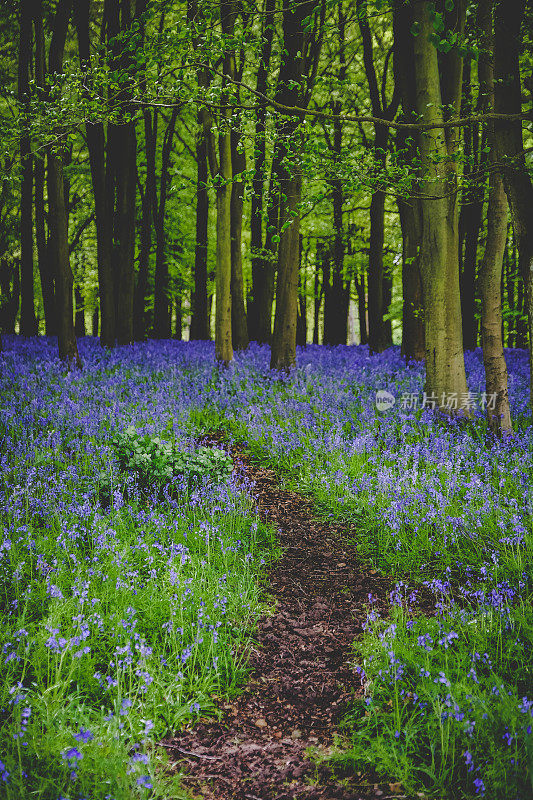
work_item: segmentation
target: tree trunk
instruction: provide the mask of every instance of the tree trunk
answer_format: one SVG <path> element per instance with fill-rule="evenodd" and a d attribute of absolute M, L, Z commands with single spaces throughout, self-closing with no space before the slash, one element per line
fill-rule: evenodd
<path fill-rule="evenodd" d="M 527 310 L 525 307 L 525 300 L 524 283 L 521 278 L 517 281 L 518 285 L 517 316 L 515 321 L 516 329 L 516 347 L 524 348 L 528 348 Z"/>
<path fill-rule="evenodd" d="M 401 351 L 406 361 L 414 360 L 419 361 L 424 360 L 425 354 L 422 292 L 421 276 L 419 266 L 419 245 L 421 233 L 418 201 L 412 196 L 408 201 L 398 197 L 398 206 L 402 231 L 402 285 L 403 299 L 402 322 L 402 342 Z"/>
<path fill-rule="evenodd" d="M 67 195 L 63 170 L 63 157 L 57 149 L 50 147 L 48 151 L 48 191 L 50 242 L 50 259 L 55 266 L 56 286 L 56 299 L 58 319 L 58 336 L 59 356 L 70 367 L 75 366 L 81 368 L 81 362 L 78 352 L 73 319 L 73 278 L 69 258 Z M 72 9 L 72 0 L 60 0 L 57 6 L 53 26 L 53 31 L 49 53 L 49 68 L 51 76 L 62 72 L 64 48 Z"/>
<path fill-rule="evenodd" d="M 501 171 L 513 222 L 513 228 L 519 256 L 519 269 L 523 282 L 528 321 L 530 374 L 530 403 L 533 408 L 533 184 L 526 167 L 521 121 L 512 122 L 498 121 L 494 125 L 496 157 L 502 165 Z M 497 0 L 495 9 L 494 65 L 495 81 L 495 111 L 501 113 L 519 113 L 521 109 L 521 86 L 519 57 L 521 50 L 520 30 L 524 14 L 525 0 Z"/>
<path fill-rule="evenodd" d="M 300 203 L 302 190 L 301 151 L 303 141 L 300 129 L 300 116 L 277 121 L 276 144 L 279 158 L 274 157 L 278 171 L 280 194 L 280 238 L 278 254 L 278 271 L 276 293 L 276 306 L 270 365 L 272 369 L 288 371 L 296 364 L 296 328 L 298 297 Z M 314 25 L 319 25 L 312 37 L 304 28 L 304 22 L 317 10 L 313 2 L 303 2 L 293 6 L 285 6 L 283 12 L 283 54 L 276 92 L 277 101 L 288 107 L 305 107 L 309 102 L 321 46 L 321 29 L 323 17 Z M 304 73 L 304 51 L 306 53 Z"/>
<path fill-rule="evenodd" d="M 384 270 L 383 259 L 385 208 L 385 192 L 379 187 L 372 196 L 370 208 L 370 232 L 368 278 L 368 301 L 369 343 L 371 352 L 381 352 L 392 344 L 392 328 L 390 323 L 385 323 L 384 317 L 392 294 L 392 287 L 390 278 L 384 293 Z M 382 88 L 380 93 L 374 62 L 372 37 L 369 25 L 366 0 L 356 0 L 357 14 L 363 47 L 363 58 L 373 115 L 383 119 L 393 119 L 399 104 L 400 94 L 395 81 L 394 93 L 390 103 L 387 107 L 385 96 L 386 72 L 382 77 Z M 381 171 L 385 170 L 389 132 L 386 126 L 375 126 L 373 148 L 374 156 Z"/>
<path fill-rule="evenodd" d="M 234 349 L 245 350 L 248 346 L 248 334 L 246 312 L 244 300 L 244 284 L 242 264 L 242 225 L 244 198 L 244 183 L 242 179 L 236 179 L 235 176 L 243 173 L 246 168 L 246 159 L 244 150 L 240 151 L 239 147 L 241 138 L 239 122 L 236 122 L 231 133 L 231 151 L 233 178 L 231 200 L 231 259 L 232 337 Z"/>
<path fill-rule="evenodd" d="M 194 279 L 194 288 L 191 298 L 191 316 L 190 339 L 210 340 L 212 295 L 208 294 L 208 281 L 213 278 L 208 273 L 208 229 L 209 215 L 208 172 L 211 167 L 216 170 L 216 158 L 213 160 L 214 148 L 211 127 L 212 121 L 206 109 L 200 108 L 197 115 L 198 127 L 196 137 L 197 183 L 196 190 L 196 233 Z M 190 25 L 195 26 L 202 18 L 203 14 L 198 7 L 197 0 L 187 0 L 187 18 Z M 210 77 L 207 68 L 200 68 L 197 73 L 198 85 L 205 90 L 209 87 Z M 197 43 L 196 33 L 193 37 L 193 44 Z"/>
<path fill-rule="evenodd" d="M 166 339 L 171 338 L 171 303 L 169 283 L 168 265 L 166 259 L 165 214 L 169 180 L 170 159 L 178 110 L 174 107 L 164 138 L 162 154 L 159 201 L 156 225 L 156 257 L 154 303 L 154 319 L 153 334 L 156 339 Z"/>
<path fill-rule="evenodd" d="M 35 336 L 37 331 L 34 303 L 33 259 L 33 159 L 29 134 L 23 132 L 20 138 L 21 182 L 20 199 L 21 289 L 20 333 L 24 336 Z M 20 30 L 18 64 L 18 98 L 24 110 L 25 119 L 24 124 L 29 123 L 30 86 L 29 81 L 30 66 L 32 58 L 32 19 L 33 3 L 29 0 L 20 0 Z"/>
<path fill-rule="evenodd" d="M 358 300 L 358 315 L 359 321 L 360 343 L 362 345 L 368 344 L 367 313 L 365 272 L 363 271 L 359 279 L 357 276 L 355 279 L 355 283 Z"/>
<path fill-rule="evenodd" d="M 383 307 L 384 315 L 388 314 L 392 302 L 393 284 L 393 273 L 389 270 L 384 270 L 383 277 Z M 388 318 L 383 320 L 383 328 L 385 348 L 391 347 L 393 343 L 392 336 L 392 320 Z"/>
<path fill-rule="evenodd" d="M 331 304 L 336 311 L 331 321 L 330 344 L 347 344 L 348 330 L 348 316 L 350 293 L 350 281 L 344 277 L 344 245 L 343 212 L 344 196 L 341 182 L 336 180 L 331 183 L 333 195 L 332 201 L 333 205 L 333 221 L 335 230 L 332 253 L 332 271 Z M 334 130 L 335 150 L 340 157 L 342 145 L 342 130 L 340 122 L 337 118 L 334 123 Z"/>
<path fill-rule="evenodd" d="M 109 194 L 110 203 L 114 202 L 114 294 L 116 317 L 116 337 L 119 345 L 131 344 L 133 340 L 134 257 L 135 251 L 136 161 L 137 144 L 135 119 L 129 119 L 132 111 L 130 104 L 133 82 L 133 72 L 136 68 L 131 48 L 136 44 L 132 38 L 125 38 L 119 41 L 119 34 L 126 37 L 133 37 L 131 30 L 133 14 L 132 9 L 132 0 L 107 0 L 106 5 L 106 24 L 107 44 L 110 51 L 112 68 L 122 73 L 121 87 L 114 100 L 119 109 L 118 121 L 108 125 L 108 150 L 107 157 L 114 179 L 108 189 L 114 188 L 113 200 Z M 136 3 L 137 11 L 141 11 L 142 3 Z"/>
<path fill-rule="evenodd" d="M 210 340 L 210 322 L 208 308 L 207 284 L 208 280 L 207 270 L 208 244 L 209 199 L 207 184 L 208 176 L 207 148 L 205 132 L 200 128 L 196 137 L 197 184 L 196 195 L 196 236 L 194 274 L 194 287 L 192 301 L 192 309 L 190 339 Z"/>
<path fill-rule="evenodd" d="M 270 364 L 271 368 L 286 371 L 290 370 L 296 363 L 296 332 L 299 260 L 299 208 L 301 200 L 302 178 L 298 167 L 293 166 L 291 176 L 283 177 L 280 183 L 282 193 L 286 195 L 287 199 L 281 221 L 282 227 L 278 259 L 278 280 L 276 298 L 276 310 Z M 289 224 L 283 231 L 284 223 Z"/>
<path fill-rule="evenodd" d="M 176 317 L 175 322 L 174 334 L 173 338 L 180 341 L 182 340 L 183 315 L 182 310 L 182 301 L 181 286 L 180 291 L 176 294 L 175 301 L 175 313 Z"/>
<path fill-rule="evenodd" d="M 47 243 L 44 193 L 45 183 L 45 160 L 44 156 L 35 160 L 34 166 L 35 174 L 35 220 L 37 252 L 45 321 L 45 330 L 47 336 L 57 335 L 54 280 L 53 267 L 49 258 Z M 46 60 L 42 0 L 36 0 L 34 11 L 35 48 L 35 74 L 36 84 L 40 93 L 44 98 L 46 91 L 45 83 L 46 77 Z"/>
<path fill-rule="evenodd" d="M 20 296 L 20 266 L 18 260 L 15 260 L 11 269 L 7 259 L 0 259 L 0 294 L 3 299 L 0 305 L 0 332 L 7 334 L 15 334 L 15 324 L 19 308 Z"/>
<path fill-rule="evenodd" d="M 382 352 L 387 346 L 384 327 L 383 266 L 384 228 L 385 204 L 385 192 L 377 191 L 372 195 L 370 209 L 370 227 L 368 273 L 368 301 L 369 339 L 370 351 L 377 353 Z"/>
<path fill-rule="evenodd" d="M 213 132 L 211 115 L 207 107 L 201 107 L 200 116 L 207 145 L 209 167 L 216 186 L 217 219 L 216 272 L 215 343 L 215 356 L 217 364 L 226 367 L 233 361 L 231 299 L 231 207 L 232 185 L 231 133 L 230 123 L 231 107 L 223 103 L 220 112 L 218 140 L 218 155 Z M 220 14 L 222 30 L 225 37 L 231 38 L 234 30 L 235 14 L 234 0 L 220 0 Z M 224 51 L 223 74 L 224 78 L 223 97 L 227 91 L 227 84 L 232 82 L 235 76 L 235 60 L 234 51 L 229 48 Z"/>
<path fill-rule="evenodd" d="M 44 198 L 45 174 L 44 159 L 35 160 L 35 219 L 37 252 L 45 321 L 45 331 L 47 336 L 57 335 L 57 314 L 56 310 L 53 265 L 50 260 L 46 232 L 45 221 L 46 220 Z"/>
<path fill-rule="evenodd" d="M 303 238 L 300 233 L 299 242 L 299 253 L 300 257 L 299 274 L 299 287 L 298 308 L 297 319 L 296 342 L 297 345 L 305 347 L 307 343 L 307 273 L 305 263 L 302 267 L 302 258 Z"/>
<path fill-rule="evenodd" d="M 101 320 L 100 331 L 100 342 L 103 347 L 113 347 L 115 343 L 115 308 L 112 251 L 112 220 L 114 196 L 114 189 L 108 185 L 110 178 L 110 171 L 106 169 L 106 148 L 104 127 L 102 123 L 88 123 L 86 125 L 86 134 L 94 199 L 97 247 L 98 276 Z M 90 0 L 76 0 L 74 7 L 81 69 L 90 73 L 91 67 L 91 53 L 89 23 L 89 8 Z"/>
<path fill-rule="evenodd" d="M 508 390 L 507 368 L 503 351 L 502 330 L 502 309 L 501 280 L 503 257 L 507 236 L 508 210 L 507 200 L 501 177 L 497 172 L 491 174 L 487 224 L 487 239 L 485 251 L 480 270 L 480 286 L 482 302 L 482 343 L 486 380 L 486 396 L 496 395 L 496 401 L 492 410 L 492 403 L 488 403 L 487 410 L 489 425 L 494 432 L 512 429 Z"/>
<path fill-rule="evenodd" d="M 332 330 L 334 327 L 334 316 L 338 313 L 338 309 L 334 308 L 332 301 L 331 274 L 331 243 L 327 241 L 322 252 L 322 262 L 321 266 L 322 278 L 322 288 L 324 299 L 323 326 L 323 344 L 328 345 L 332 345 Z"/>
<path fill-rule="evenodd" d="M 215 334 L 215 352 L 217 362 L 224 366 L 228 366 L 233 359 L 232 335 L 231 324 L 232 320 L 231 309 L 231 198 L 232 190 L 231 183 L 232 175 L 230 130 L 228 128 L 219 134 L 219 183 L 216 194 L 217 210 L 217 238 L 216 283 Z"/>
<path fill-rule="evenodd" d="M 134 269 L 136 201 L 136 158 L 137 146 L 135 122 L 131 121 L 121 127 L 121 149 L 118 154 L 116 211 L 118 239 L 116 250 L 116 305 L 117 311 L 116 328 L 117 344 L 122 345 L 131 344 L 134 338 L 133 333 Z"/>
<path fill-rule="evenodd" d="M 314 306 L 313 329 L 313 344 L 319 344 L 319 324 L 321 303 L 322 301 L 323 288 L 320 283 L 320 272 L 322 268 L 323 250 L 323 246 L 321 242 L 317 242 L 316 246 L 315 259 L 314 288 Z"/>
<path fill-rule="evenodd" d="M 506 240 L 503 257 L 502 280 L 503 284 L 502 291 L 502 299 L 506 294 L 508 308 L 510 313 L 510 317 L 504 330 L 504 324 L 502 319 L 502 337 L 506 346 L 511 348 L 516 346 L 515 339 L 515 327 L 514 314 L 516 306 L 514 277 L 511 273 L 509 253 L 509 227 L 508 227 Z"/>
<path fill-rule="evenodd" d="M 332 279 L 330 295 L 331 304 L 337 311 L 330 321 L 330 328 L 329 337 L 331 344 L 346 344 L 348 336 L 348 317 L 350 297 L 350 280 L 344 277 L 344 252 L 345 244 L 344 240 L 343 217 L 344 194 L 342 181 L 335 177 L 330 183 L 332 194 L 334 237 L 332 252 Z M 343 0 L 338 0 L 337 5 L 338 29 L 338 79 L 341 87 L 346 83 L 346 18 L 343 8 Z M 335 116 L 333 122 L 333 141 L 328 143 L 333 150 L 335 158 L 339 163 L 342 157 L 343 137 L 343 129 L 341 117 L 342 105 L 338 99 L 332 103 L 332 112 Z"/>
<path fill-rule="evenodd" d="M 460 406 L 461 398 L 467 391 L 463 351 L 459 283 L 457 174 L 454 160 L 450 158 L 458 148 L 457 129 L 433 128 L 422 133 L 419 137 L 422 176 L 420 183 L 422 192 L 421 207 L 422 235 L 420 261 L 425 313 L 426 377 L 426 397 L 437 406 L 452 413 Z M 450 53 L 442 62 L 442 88 L 440 79 L 437 51 L 431 40 L 433 25 L 430 14 L 430 3 L 425 1 L 413 5 L 413 16 L 419 27 L 419 33 L 414 40 L 414 70 L 417 94 L 417 107 L 422 121 L 428 123 L 443 123 L 443 103 L 456 115 L 459 111 L 462 80 L 462 61 L 456 53 Z M 464 28 L 465 9 L 463 0 L 457 0 L 450 25 L 460 34 Z"/>
<path fill-rule="evenodd" d="M 70 367 L 74 366 L 81 367 L 81 361 L 78 352 L 73 320 L 73 278 L 69 260 L 67 212 L 65 205 L 63 170 L 62 158 L 58 154 L 49 153 L 48 164 L 48 188 L 49 214 L 51 234 L 51 255 L 56 265 L 56 289 L 58 320 L 58 334 L 59 356 Z"/>
<path fill-rule="evenodd" d="M 459 217 L 460 288 L 463 332 L 463 344 L 465 350 L 474 350 L 477 345 L 478 326 L 475 314 L 476 308 L 476 280 L 478 241 L 482 223 L 485 183 L 476 178 L 476 173 L 479 174 L 481 164 L 478 126 L 473 125 L 463 128 L 465 165 L 464 172 L 467 188 L 463 193 Z M 473 115 L 471 81 L 471 63 L 466 61 L 463 72 L 463 92 L 461 116 Z M 479 91 L 478 113 L 485 111 L 485 99 Z M 467 185 L 472 181 L 472 186 Z"/>
<path fill-rule="evenodd" d="M 425 352 L 423 304 L 419 257 L 419 250 L 421 238 L 421 211 L 419 201 L 414 192 L 407 197 L 398 197 L 397 201 L 402 231 L 402 291 L 403 299 L 402 322 L 402 354 L 406 360 L 423 360 Z M 393 18 L 394 40 L 393 60 L 395 83 L 400 89 L 402 109 L 404 119 L 412 118 L 416 111 L 416 87 L 412 77 L 412 66 L 414 61 L 413 46 L 414 37 L 411 32 L 413 23 L 412 8 L 397 0 L 394 4 Z M 406 132 L 398 132 L 397 137 L 397 149 L 405 153 L 405 161 L 412 170 L 417 156 L 416 140 Z"/>
<path fill-rule="evenodd" d="M 276 258 L 279 246 L 276 244 L 275 237 L 279 236 L 280 222 L 280 192 L 278 183 L 279 159 L 275 151 L 272 166 L 268 195 L 267 228 L 265 236 L 265 242 L 260 259 L 256 260 L 256 276 L 254 286 L 254 310 L 256 330 L 256 338 L 259 343 L 270 343 L 272 334 L 272 311 L 275 292 L 276 278 Z"/>
<path fill-rule="evenodd" d="M 466 199 L 467 205 L 462 206 L 460 218 L 460 227 L 461 231 L 459 237 L 464 242 L 464 251 L 460 244 L 460 253 L 462 250 L 462 267 L 460 275 L 460 283 L 464 350 L 474 350 L 477 345 L 478 324 L 475 315 L 476 305 L 476 276 L 478 244 L 482 223 L 483 198 L 471 197 Z"/>
<path fill-rule="evenodd" d="M 144 131 L 146 155 L 146 177 L 144 193 L 141 193 L 142 212 L 141 221 L 138 276 L 134 294 L 134 309 L 133 332 L 135 341 L 143 341 L 146 336 L 146 312 L 145 307 L 148 282 L 152 236 L 152 223 L 156 201 L 156 179 L 155 168 L 157 133 L 157 112 L 154 112 L 153 122 L 151 110 L 144 110 Z"/>
<path fill-rule="evenodd" d="M 265 136 L 266 124 L 266 104 L 259 99 L 256 114 L 254 151 L 255 155 L 254 176 L 252 183 L 251 216 L 250 222 L 252 261 L 252 297 L 248 316 L 249 338 L 259 342 L 269 342 L 271 334 L 271 323 L 273 288 L 273 266 L 268 254 L 263 252 L 263 201 L 265 174 L 266 148 Z M 257 77 L 256 89 L 259 98 L 267 93 L 268 85 L 268 75 L 275 24 L 273 17 L 275 6 L 275 0 L 265 0 L 264 9 L 264 25 Z M 278 224 L 269 220 L 266 227 L 274 223 L 277 234 Z"/>
<path fill-rule="evenodd" d="M 78 338 L 86 336 L 84 302 L 80 288 L 77 284 L 75 287 L 75 336 Z"/>
<path fill-rule="evenodd" d="M 511 429 L 511 418 L 509 401 L 507 369 L 503 349 L 502 292 L 503 259 L 507 241 L 508 223 L 508 205 L 501 174 L 497 171 L 495 146 L 494 125 L 489 125 L 488 140 L 491 148 L 490 163 L 492 167 L 489 186 L 489 198 L 487 214 L 487 239 L 479 276 L 482 304 L 482 323 L 481 327 L 483 356 L 486 379 L 486 393 L 488 397 L 495 396 L 495 403 L 489 402 L 487 408 L 489 426 L 494 433 Z M 480 97 L 485 97 L 483 109 L 491 112 L 494 107 L 494 72 L 493 63 L 494 43 L 492 17 L 492 0 L 480 0 L 478 5 L 477 26 L 480 32 L 480 53 L 478 66 L 479 88 Z"/>

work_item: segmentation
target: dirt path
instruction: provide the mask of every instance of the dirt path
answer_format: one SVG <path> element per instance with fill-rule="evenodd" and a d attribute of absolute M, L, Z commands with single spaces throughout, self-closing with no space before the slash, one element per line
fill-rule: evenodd
<path fill-rule="evenodd" d="M 284 555 L 270 571 L 267 589 L 276 601 L 276 613 L 260 621 L 251 655 L 252 678 L 236 701 L 222 704 L 224 715 L 221 722 L 200 723 L 163 743 L 177 767 L 187 772 L 185 782 L 195 796 L 212 800 L 292 800 L 356 800 L 362 798 L 392 796 L 387 786 L 357 785 L 356 779 L 342 780 L 317 767 L 304 753 L 311 747 L 323 751 L 329 748 L 353 690 L 360 691 L 360 684 L 349 663 L 353 639 L 360 633 L 370 592 L 384 605 L 389 584 L 358 563 L 355 548 L 343 540 L 342 529 L 321 522 L 314 516 L 311 503 L 298 495 L 280 489 L 273 472 L 250 465 L 243 454 L 232 453 L 247 478 L 254 480 L 258 510 L 277 526 Z"/>

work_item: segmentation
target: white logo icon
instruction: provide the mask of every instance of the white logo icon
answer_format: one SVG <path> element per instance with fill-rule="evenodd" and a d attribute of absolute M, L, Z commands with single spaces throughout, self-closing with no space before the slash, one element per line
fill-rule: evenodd
<path fill-rule="evenodd" d="M 395 397 L 389 392 L 385 390 L 378 390 L 376 393 L 376 407 L 379 412 L 390 410 L 394 406 L 395 402 Z"/>

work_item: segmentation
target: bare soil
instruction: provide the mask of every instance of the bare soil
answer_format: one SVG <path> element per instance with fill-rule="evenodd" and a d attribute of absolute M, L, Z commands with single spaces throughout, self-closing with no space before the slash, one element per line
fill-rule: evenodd
<path fill-rule="evenodd" d="M 355 546 L 349 542 L 347 531 L 318 518 L 310 500 L 281 488 L 273 471 L 252 465 L 243 452 L 231 451 L 239 471 L 254 482 L 258 512 L 276 526 L 284 556 L 269 571 L 265 589 L 275 602 L 275 614 L 263 618 L 256 629 L 250 655 L 251 679 L 236 700 L 220 703 L 221 721 L 201 721 L 162 742 L 174 763 L 174 768 L 185 771 L 184 783 L 194 796 L 214 800 L 362 800 L 404 797 L 399 786 L 375 784 L 366 776 L 341 776 L 318 764 L 308 753 L 329 754 L 342 717 L 355 697 L 363 691 L 351 662 L 353 641 L 361 633 L 370 592 L 385 613 L 391 583 L 359 561 Z"/>

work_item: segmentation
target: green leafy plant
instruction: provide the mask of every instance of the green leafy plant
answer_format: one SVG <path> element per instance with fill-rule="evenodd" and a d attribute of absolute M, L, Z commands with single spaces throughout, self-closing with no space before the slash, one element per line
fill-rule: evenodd
<path fill-rule="evenodd" d="M 118 461 L 120 472 L 124 475 L 132 475 L 140 489 L 146 491 L 161 489 L 168 486 L 181 477 L 186 479 L 188 489 L 205 479 L 218 483 L 228 480 L 231 476 L 233 467 L 233 459 L 221 448 L 200 446 L 193 453 L 180 450 L 176 442 L 147 434 L 141 434 L 132 425 L 113 438 L 112 442 Z M 108 476 L 101 481 L 101 498 L 111 498 L 111 486 Z"/>

